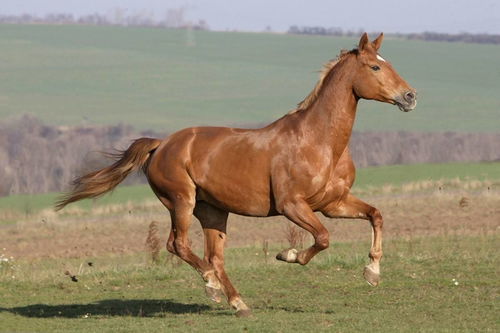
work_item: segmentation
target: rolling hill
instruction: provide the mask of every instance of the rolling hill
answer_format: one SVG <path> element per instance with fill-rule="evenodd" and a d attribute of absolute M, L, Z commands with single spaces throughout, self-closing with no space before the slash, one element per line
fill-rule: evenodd
<path fill-rule="evenodd" d="M 293 108 L 313 87 L 322 64 L 337 55 L 341 49 L 355 47 L 357 39 L 273 34 L 195 31 L 99 26 L 0 25 L 0 115 L 2 119 L 28 112 L 53 125 L 110 124 L 122 123 L 131 124 L 141 130 L 171 131 L 194 125 L 225 125 L 242 126 L 270 122 Z M 500 46 L 412 41 L 386 38 L 381 52 L 419 92 L 419 105 L 414 112 L 403 114 L 391 105 L 363 101 L 360 105 L 356 130 L 396 130 L 490 132 L 497 131 L 500 100 L 497 93 L 500 89 Z"/>

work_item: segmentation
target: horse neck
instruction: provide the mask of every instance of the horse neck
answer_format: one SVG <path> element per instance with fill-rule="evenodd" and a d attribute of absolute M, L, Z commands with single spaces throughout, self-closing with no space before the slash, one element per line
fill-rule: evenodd
<path fill-rule="evenodd" d="M 304 112 L 301 122 L 301 127 L 309 133 L 311 133 L 314 144 L 325 145 L 329 145 L 333 150 L 335 155 L 339 157 L 345 149 L 349 141 L 354 123 L 357 105 L 357 98 L 354 94 L 352 86 L 353 77 L 352 76 L 355 56 L 350 55 L 348 59 L 341 60 L 331 71 L 326 79 L 325 84 L 321 90 L 315 102 L 308 109 L 300 112 Z"/>

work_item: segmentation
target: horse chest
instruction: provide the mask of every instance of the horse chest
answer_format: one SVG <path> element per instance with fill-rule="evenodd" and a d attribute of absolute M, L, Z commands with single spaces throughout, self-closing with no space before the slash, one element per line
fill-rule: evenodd
<path fill-rule="evenodd" d="M 275 168 L 272 173 L 272 181 L 276 196 L 285 196 L 297 194 L 301 194 L 307 197 L 319 195 L 324 192 L 330 178 L 332 167 L 323 161 L 318 159 L 314 160 L 308 159 L 299 159 L 291 163 L 287 163 Z"/>

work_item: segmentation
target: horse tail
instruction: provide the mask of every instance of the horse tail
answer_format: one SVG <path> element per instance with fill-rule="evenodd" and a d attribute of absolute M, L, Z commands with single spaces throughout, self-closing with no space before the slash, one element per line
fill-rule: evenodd
<path fill-rule="evenodd" d="M 68 193 L 62 196 L 55 204 L 55 210 L 57 211 L 69 204 L 87 198 L 94 198 L 102 195 L 112 190 L 128 176 L 131 172 L 142 168 L 144 172 L 147 166 L 147 162 L 152 153 L 156 150 L 161 143 L 161 140 L 150 138 L 139 138 L 132 143 L 129 148 L 116 154 L 106 154 L 116 159 L 115 163 L 109 166 L 82 176 L 73 181 L 73 189 Z"/>

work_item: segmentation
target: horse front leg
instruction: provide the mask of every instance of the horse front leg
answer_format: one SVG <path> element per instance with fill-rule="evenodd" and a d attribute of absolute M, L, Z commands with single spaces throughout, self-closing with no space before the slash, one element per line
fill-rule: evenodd
<path fill-rule="evenodd" d="M 383 253 L 382 248 L 382 235 L 383 219 L 379 210 L 350 194 L 349 194 L 340 202 L 336 202 L 327 206 L 321 211 L 325 216 L 333 218 L 357 218 L 369 220 L 372 227 L 372 244 L 369 254 L 370 264 L 365 267 L 364 272 L 364 277 L 369 284 L 373 286 L 378 286 L 380 279 L 380 262 Z"/>
<path fill-rule="evenodd" d="M 306 230 L 309 231 L 314 238 L 315 243 L 307 249 L 299 252 L 295 249 L 290 249 L 284 250 L 277 255 L 276 259 L 291 263 L 298 263 L 305 266 L 315 255 L 329 246 L 329 234 L 327 229 L 323 225 L 307 203 L 302 199 L 295 199 L 287 201 L 283 204 L 283 213 L 286 217 L 297 225 Z"/>

